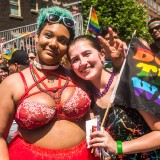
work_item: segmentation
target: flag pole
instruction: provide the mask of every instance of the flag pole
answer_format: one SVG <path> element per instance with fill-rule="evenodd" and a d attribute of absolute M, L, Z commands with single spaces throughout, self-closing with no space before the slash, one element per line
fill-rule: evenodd
<path fill-rule="evenodd" d="M 101 125 L 101 127 L 104 127 L 104 124 L 106 120 L 107 114 L 108 116 L 109 109 L 113 104 L 114 98 L 115 100 L 115 96 L 120 80 L 120 78 L 122 74 L 126 61 L 126 58 L 125 58 L 121 68 L 119 76 L 116 82 L 116 84 L 113 91 L 111 96 L 110 101 L 105 112 Z M 127 52 L 126 54 L 127 56 L 130 48 L 130 46 L 132 39 L 131 40 L 127 49 Z M 132 38 L 135 37 L 136 33 L 136 29 L 132 35 Z"/>
<path fill-rule="evenodd" d="M 126 62 L 126 58 L 125 58 L 121 68 L 120 73 L 115 86 L 113 91 L 112 94 L 110 101 L 111 105 L 113 103 L 117 89 L 119 84 L 120 78 L 122 74 L 122 72 L 124 68 Z M 136 34 L 136 29 L 132 35 L 132 36 L 131 40 L 127 49 L 126 55 L 128 55 L 128 54 L 130 47 L 130 46 L 132 39 Z"/>
<path fill-rule="evenodd" d="M 87 34 L 89 26 L 89 24 L 91 16 L 92 10 L 92 4 L 91 6 L 89 16 L 87 27 L 85 34 Z"/>

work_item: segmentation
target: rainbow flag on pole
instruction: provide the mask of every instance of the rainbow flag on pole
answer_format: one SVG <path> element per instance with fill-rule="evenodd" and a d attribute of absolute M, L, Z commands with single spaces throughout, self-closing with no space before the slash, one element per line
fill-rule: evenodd
<path fill-rule="evenodd" d="M 98 21 L 98 20 L 95 9 L 92 7 L 91 7 L 89 19 L 87 28 L 86 33 L 88 31 L 94 35 L 97 36 L 100 31 L 100 27 Z"/>

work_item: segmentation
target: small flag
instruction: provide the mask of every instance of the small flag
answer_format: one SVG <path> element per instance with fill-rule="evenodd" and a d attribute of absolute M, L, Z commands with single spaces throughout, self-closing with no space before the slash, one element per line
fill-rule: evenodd
<path fill-rule="evenodd" d="M 120 79 L 117 90 L 115 94 L 115 98 L 113 103 L 132 108 L 145 110 L 145 111 L 160 117 L 160 71 L 159 67 L 160 63 L 160 56 L 153 53 L 145 46 L 143 44 L 140 40 L 136 38 L 132 38 L 131 44 L 130 47 L 129 52 L 126 58 L 126 62 L 123 70 Z"/>
<path fill-rule="evenodd" d="M 91 7 L 89 19 L 88 24 L 87 30 L 94 35 L 97 36 L 100 31 L 100 28 L 98 20 L 95 9 L 92 7 Z"/>

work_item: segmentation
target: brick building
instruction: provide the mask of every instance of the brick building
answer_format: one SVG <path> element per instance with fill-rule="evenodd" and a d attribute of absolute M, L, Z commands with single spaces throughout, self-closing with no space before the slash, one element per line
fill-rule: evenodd
<path fill-rule="evenodd" d="M 160 0 L 137 0 L 138 3 L 144 4 L 145 8 L 146 6 L 147 12 L 147 23 L 151 18 L 155 17 L 160 16 Z"/>
<path fill-rule="evenodd" d="M 0 12 L 1 10 L 0 19 L 0 31 L 9 29 L 22 26 L 27 25 L 34 23 L 36 23 L 36 19 L 38 15 L 38 10 L 41 8 L 57 5 L 59 5 L 65 7 L 69 9 L 74 13 L 80 12 L 81 8 L 81 5 L 82 1 L 76 0 L 0 0 Z"/>

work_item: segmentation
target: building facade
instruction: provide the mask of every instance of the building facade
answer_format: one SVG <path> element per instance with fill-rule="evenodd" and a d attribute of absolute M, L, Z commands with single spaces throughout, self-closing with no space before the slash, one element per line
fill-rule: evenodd
<path fill-rule="evenodd" d="M 31 24 L 36 23 L 36 17 L 37 19 L 39 9 L 52 6 L 58 5 L 64 7 L 65 7 L 71 10 L 73 14 L 75 14 L 79 12 L 81 12 L 81 7 L 82 1 L 78 0 L 0 0 L 0 12 L 1 10 L 0 19 L 0 31 L 6 30 L 14 28 Z"/>
<path fill-rule="evenodd" d="M 138 3 L 144 4 L 145 8 L 146 6 L 147 12 L 147 22 L 154 17 L 158 17 L 159 16 L 160 18 L 160 0 L 137 0 Z"/>

